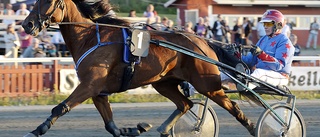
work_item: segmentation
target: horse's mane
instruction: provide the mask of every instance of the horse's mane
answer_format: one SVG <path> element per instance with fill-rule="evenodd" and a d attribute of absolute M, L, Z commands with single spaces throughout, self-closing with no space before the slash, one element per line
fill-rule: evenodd
<path fill-rule="evenodd" d="M 110 24 L 114 25 L 127 26 L 130 24 L 128 21 L 121 19 L 119 19 L 110 15 L 107 14 L 111 11 L 112 11 L 113 7 L 112 6 L 109 2 L 109 0 L 101 0 L 97 2 L 93 3 L 91 3 L 85 0 L 72 0 L 77 6 L 78 10 L 81 12 L 82 16 L 91 20 L 94 22 L 101 23 Z"/>

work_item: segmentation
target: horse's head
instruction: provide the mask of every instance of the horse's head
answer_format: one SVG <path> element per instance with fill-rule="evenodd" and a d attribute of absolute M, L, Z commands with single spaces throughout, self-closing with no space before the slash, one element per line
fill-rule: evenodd
<path fill-rule="evenodd" d="M 60 22 L 64 19 L 65 1 L 63 0 L 37 0 L 31 13 L 27 16 L 22 25 L 25 30 L 25 32 L 32 35 L 37 36 L 40 31 L 45 27 L 49 27 L 50 23 Z"/>

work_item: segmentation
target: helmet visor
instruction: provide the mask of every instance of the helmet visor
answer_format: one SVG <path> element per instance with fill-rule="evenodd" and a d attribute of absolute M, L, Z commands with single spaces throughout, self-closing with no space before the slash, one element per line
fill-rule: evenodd
<path fill-rule="evenodd" d="M 265 28 L 266 27 L 273 27 L 274 25 L 274 23 L 272 22 L 263 22 Z"/>

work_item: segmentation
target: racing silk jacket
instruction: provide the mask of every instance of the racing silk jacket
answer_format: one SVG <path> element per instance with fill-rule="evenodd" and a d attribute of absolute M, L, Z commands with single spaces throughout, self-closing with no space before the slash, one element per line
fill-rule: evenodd
<path fill-rule="evenodd" d="M 256 68 L 259 68 L 269 70 L 273 70 L 277 72 L 288 74 L 290 73 L 292 61 L 293 59 L 295 49 L 288 37 L 283 34 L 277 34 L 277 35 L 271 38 L 266 35 L 267 36 L 264 36 L 257 42 L 257 46 L 261 48 L 263 51 L 260 55 L 256 56 L 254 56 L 249 52 L 246 56 L 242 56 L 243 61 L 250 67 L 256 66 Z"/>

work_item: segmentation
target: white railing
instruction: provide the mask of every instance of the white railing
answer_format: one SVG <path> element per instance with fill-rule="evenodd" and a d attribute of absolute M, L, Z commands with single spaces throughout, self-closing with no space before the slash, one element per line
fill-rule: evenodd
<path fill-rule="evenodd" d="M 73 59 L 70 57 L 47 57 L 45 58 L 0 58 L 0 63 L 11 63 L 16 62 L 20 63 L 31 62 L 39 62 L 46 63 L 51 62 L 55 60 L 58 60 L 59 62 L 72 63 L 73 63 Z"/>

